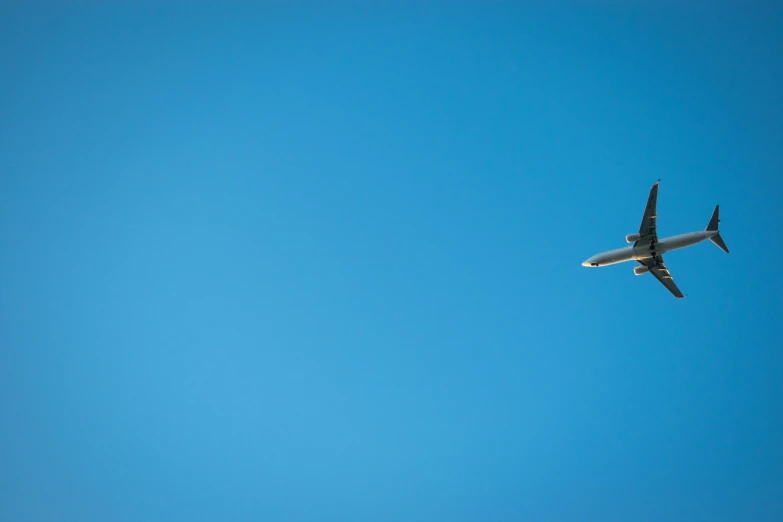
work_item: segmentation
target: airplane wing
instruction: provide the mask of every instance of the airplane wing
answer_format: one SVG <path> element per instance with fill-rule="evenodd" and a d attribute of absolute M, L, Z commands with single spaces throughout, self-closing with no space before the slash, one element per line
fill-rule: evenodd
<path fill-rule="evenodd" d="M 635 246 L 643 244 L 650 244 L 653 248 L 658 241 L 656 228 L 657 216 L 657 209 L 656 211 L 658 188 L 659 182 L 656 182 L 651 188 L 639 231 L 640 238 L 636 241 Z"/>
<path fill-rule="evenodd" d="M 665 266 L 661 255 L 656 257 L 639 260 L 636 260 L 641 264 L 648 267 L 650 273 L 659 281 L 677 298 L 682 298 L 685 297 L 674 282 L 672 277 L 668 270 Z"/>

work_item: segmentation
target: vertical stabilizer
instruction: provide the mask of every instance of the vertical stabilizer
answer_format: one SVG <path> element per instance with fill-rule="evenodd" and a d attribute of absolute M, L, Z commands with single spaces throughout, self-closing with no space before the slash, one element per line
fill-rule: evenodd
<path fill-rule="evenodd" d="M 708 231 L 712 231 L 717 232 L 709 238 L 712 242 L 722 250 L 727 253 L 729 253 L 729 251 L 718 231 L 719 217 L 719 205 L 716 205 L 715 209 L 708 225 L 705 230 Z"/>
<path fill-rule="evenodd" d="M 715 209 L 707 227 L 706 228 L 707 231 L 718 231 L 719 217 L 719 205 L 716 205 Z"/>

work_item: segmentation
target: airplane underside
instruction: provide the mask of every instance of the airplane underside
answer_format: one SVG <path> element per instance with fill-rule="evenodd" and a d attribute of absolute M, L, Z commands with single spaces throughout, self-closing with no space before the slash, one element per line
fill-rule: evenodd
<path fill-rule="evenodd" d="M 682 234 L 659 240 L 657 233 L 657 215 L 656 211 L 658 183 L 655 183 L 651 189 L 649 197 L 638 233 L 627 235 L 625 240 L 633 245 L 601 253 L 593 256 L 581 264 L 584 266 L 599 267 L 630 261 L 637 261 L 641 266 L 634 267 L 634 274 L 639 275 L 649 272 L 671 292 L 676 297 L 680 298 L 684 296 L 674 282 L 671 275 L 665 265 L 662 256 L 668 252 L 694 245 L 708 239 L 726 253 L 730 252 L 722 239 L 718 229 L 719 217 L 719 206 L 716 206 L 708 225 L 704 230 Z"/>

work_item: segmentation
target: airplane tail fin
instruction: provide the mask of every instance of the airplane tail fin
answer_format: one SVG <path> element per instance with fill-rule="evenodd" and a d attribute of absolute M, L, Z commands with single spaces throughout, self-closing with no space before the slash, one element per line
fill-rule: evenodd
<path fill-rule="evenodd" d="M 716 205 L 713 213 L 708 225 L 705 230 L 710 231 L 717 231 L 719 222 L 719 205 Z"/>
<path fill-rule="evenodd" d="M 729 253 L 729 251 L 718 231 L 719 217 L 719 205 L 716 206 L 709 223 L 705 230 L 710 231 L 715 231 L 716 233 L 709 238 L 712 242 L 722 250 L 727 253 Z"/>

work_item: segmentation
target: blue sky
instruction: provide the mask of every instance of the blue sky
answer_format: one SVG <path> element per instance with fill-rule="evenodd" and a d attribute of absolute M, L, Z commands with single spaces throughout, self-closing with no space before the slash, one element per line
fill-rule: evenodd
<path fill-rule="evenodd" d="M 410 520 L 777 521 L 783 519 L 783 314 L 780 241 L 776 240 L 783 172 L 783 10 L 771 3 L 673 6 L 479 5 L 308 7 L 135 7 L 131 5 L 62 7 L 5 6 L 0 15 L 0 521 Z M 667 265 L 688 299 L 676 300 L 650 276 L 634 277 L 631 264 L 588 270 L 580 262 L 637 231 L 649 188 L 660 177 L 659 233 L 669 235 L 703 228 L 719 202 L 728 256 L 708 243 L 667 255 Z"/>

